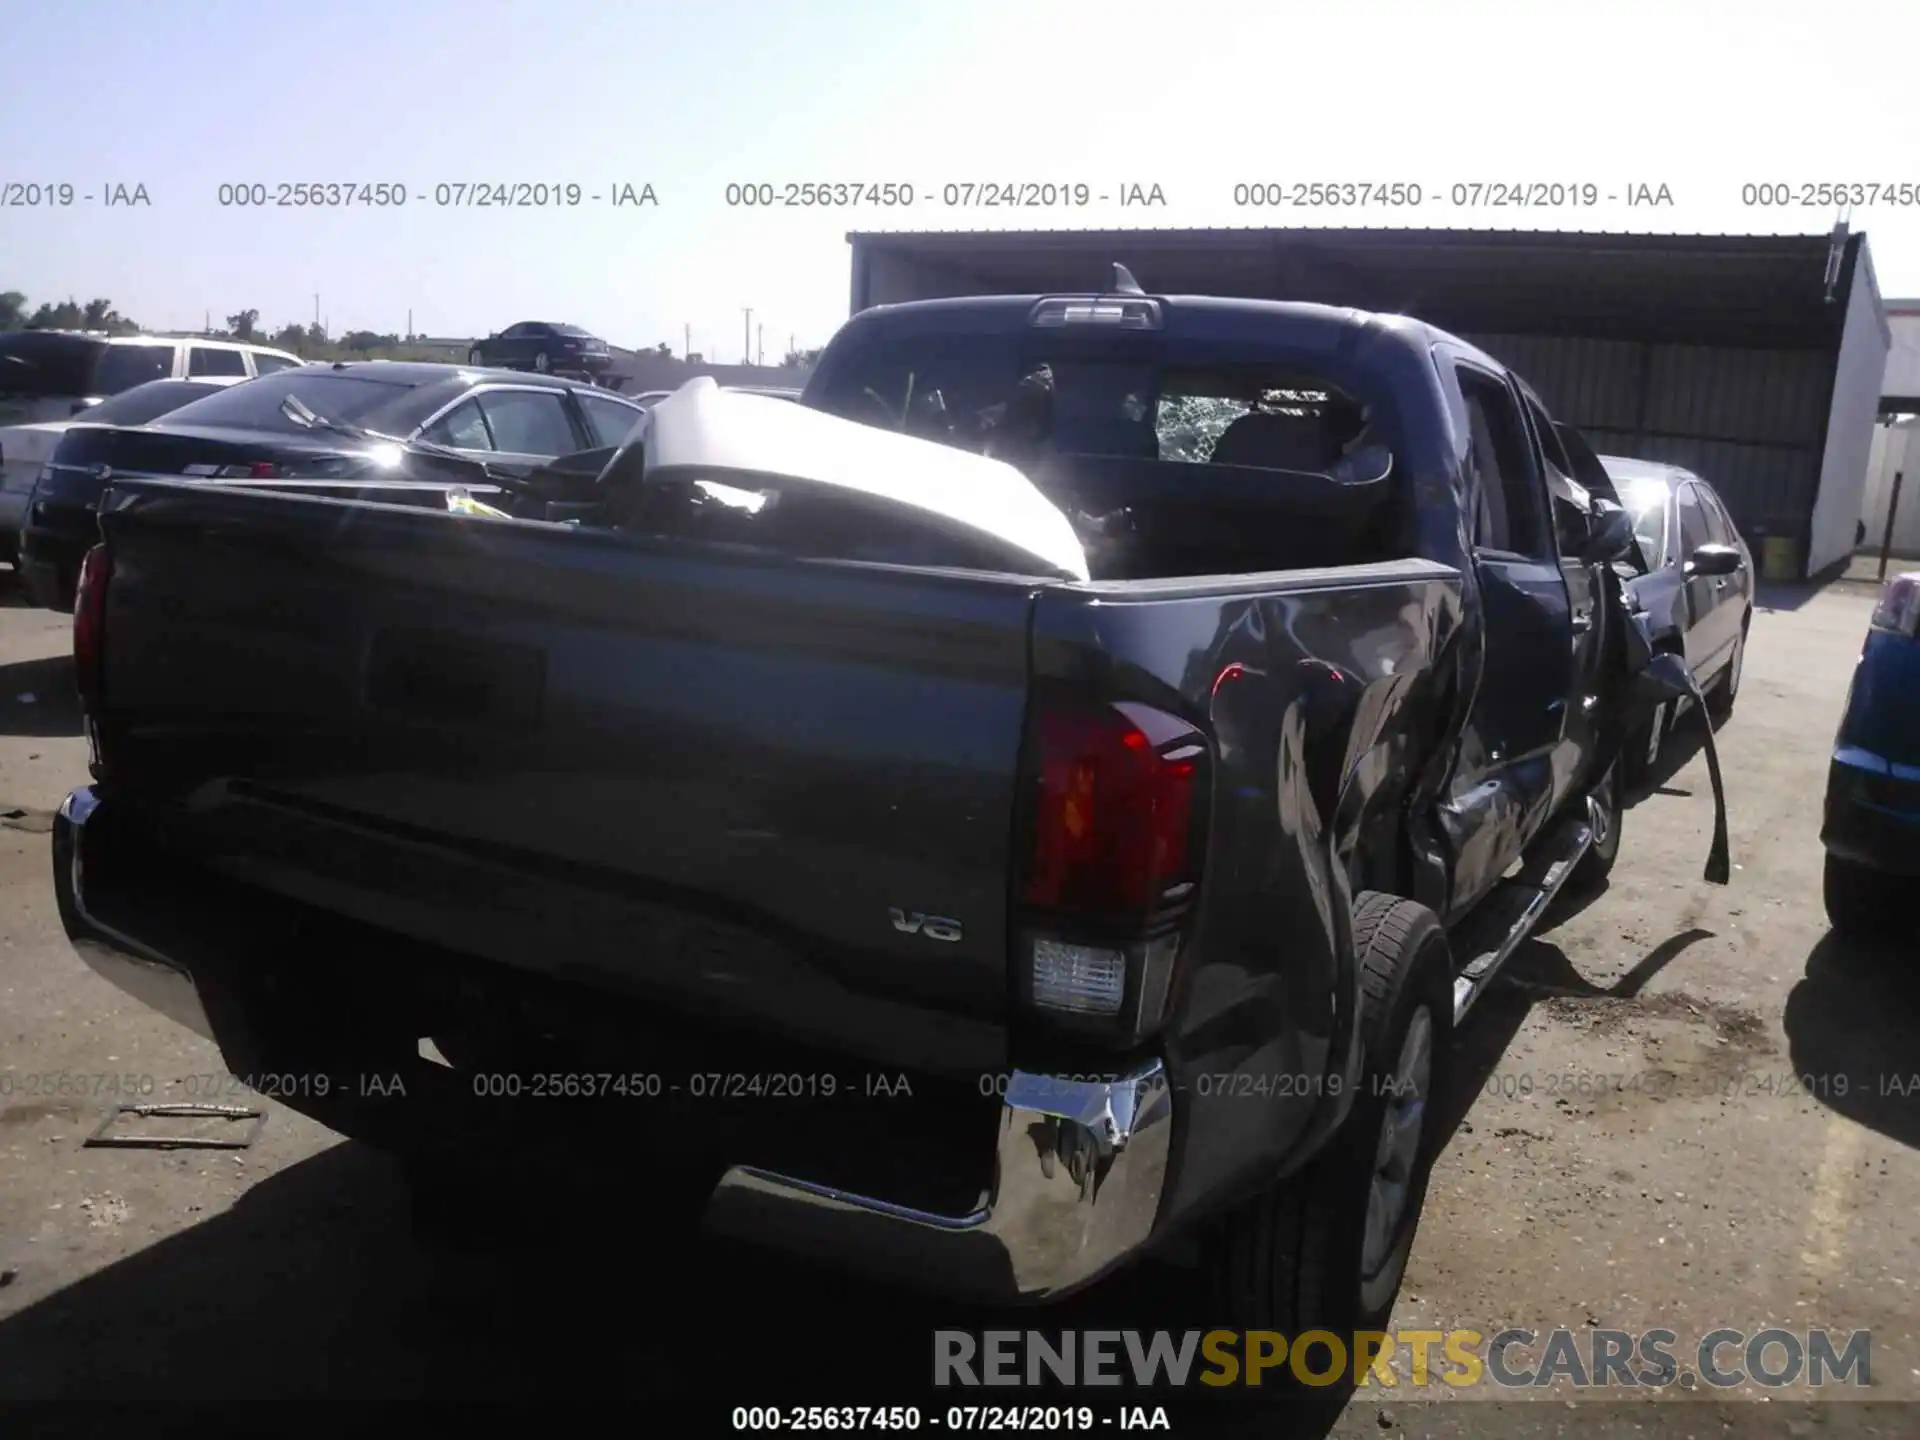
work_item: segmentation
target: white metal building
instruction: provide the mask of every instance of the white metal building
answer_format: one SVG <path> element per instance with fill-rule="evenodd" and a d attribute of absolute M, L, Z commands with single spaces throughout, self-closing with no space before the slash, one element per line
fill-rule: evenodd
<path fill-rule="evenodd" d="M 1920 362 L 1920 299 L 1889 299 L 1883 307 L 1890 338 L 1879 405 L 1879 423 L 1875 431 L 1862 504 L 1859 550 L 1877 555 L 1884 548 L 1905 559 L 1920 558 L 1920 438 Z"/>
<path fill-rule="evenodd" d="M 1891 340 L 1882 387 L 1881 413 L 1920 414 L 1920 299 L 1890 299 L 1883 303 Z"/>

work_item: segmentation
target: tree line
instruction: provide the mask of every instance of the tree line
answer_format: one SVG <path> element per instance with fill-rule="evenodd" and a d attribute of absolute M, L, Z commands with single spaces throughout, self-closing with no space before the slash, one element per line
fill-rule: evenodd
<path fill-rule="evenodd" d="M 224 337 L 276 347 L 313 361 L 354 357 L 435 360 L 447 358 L 442 350 L 417 344 L 412 337 L 356 329 L 334 338 L 319 324 L 288 323 L 275 329 L 261 326 L 259 309 L 247 308 L 225 317 L 225 329 L 211 332 Z M 110 299 L 98 298 L 82 303 L 73 298 L 57 302 L 42 302 L 30 309 L 27 296 L 17 290 L 0 292 L 0 331 L 27 329 L 55 329 L 97 331 L 113 335 L 145 334 L 148 328 L 117 310 Z"/>
<path fill-rule="evenodd" d="M 261 327 L 259 309 L 248 308 L 225 317 L 225 331 L 214 332 L 230 338 L 273 346 L 314 361 L 348 358 L 382 358 L 398 360 L 445 360 L 445 348 L 422 346 L 416 337 L 354 329 L 334 338 L 319 324 L 288 323 L 275 330 Z M 145 327 L 120 313 L 109 299 L 95 298 L 83 304 L 72 298 L 58 302 L 42 302 L 30 310 L 27 296 L 17 291 L 0 291 L 0 332 L 27 329 L 56 329 L 98 331 L 113 335 L 143 334 Z M 820 348 L 789 350 L 782 363 L 786 367 L 810 367 L 819 358 Z M 650 353 L 670 359 L 676 355 L 671 345 L 663 341 L 652 347 Z"/>

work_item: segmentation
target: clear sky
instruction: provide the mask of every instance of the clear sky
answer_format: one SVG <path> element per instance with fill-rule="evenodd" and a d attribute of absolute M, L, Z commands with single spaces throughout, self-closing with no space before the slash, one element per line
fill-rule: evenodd
<path fill-rule="evenodd" d="M 670 344 L 737 362 L 751 306 L 770 362 L 788 345 L 821 344 L 847 312 L 849 229 L 1309 223 L 1728 232 L 1826 232 L 1835 209 L 1742 205 L 1744 182 L 1907 184 L 1906 203 L 1857 209 L 1886 296 L 1920 292 L 1920 93 L 1911 81 L 1920 7 L 1883 1 L 1630 4 L 1246 0 L 1242 3 L 842 0 L 248 0 L 0 0 L 0 183 L 68 182 L 97 198 L 63 208 L 0 207 L 0 285 L 38 300 L 103 297 L 148 326 L 181 329 L 252 307 L 269 328 L 323 314 L 334 333 L 358 329 L 473 335 L 528 317 L 574 321 L 622 345 Z M 1539 210 L 1261 211 L 1233 206 L 1236 182 L 1530 181 L 1669 186 L 1672 207 Z M 945 185 L 1012 180 L 1162 187 L 1165 208 L 980 211 L 940 203 Z M 914 208 L 749 210 L 725 203 L 730 181 L 912 184 Z M 221 184 L 393 182 L 409 195 L 401 208 L 252 210 L 221 206 Z M 435 204 L 440 184 L 576 183 L 600 204 L 505 210 Z M 145 185 L 151 205 L 103 208 L 98 197 L 112 184 Z M 612 207 L 605 199 L 620 185 L 653 186 L 658 206 Z"/>

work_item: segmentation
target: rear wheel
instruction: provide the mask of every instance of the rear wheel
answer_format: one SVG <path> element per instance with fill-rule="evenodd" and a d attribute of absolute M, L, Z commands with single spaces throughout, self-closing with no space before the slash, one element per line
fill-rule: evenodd
<path fill-rule="evenodd" d="M 469 365 L 476 366 L 482 366 L 485 362 L 483 353 L 480 349 L 476 348 L 469 351 L 468 360 Z"/>
<path fill-rule="evenodd" d="M 1890 939 L 1914 927 L 1911 911 L 1904 900 L 1904 892 L 1912 887 L 1906 880 L 1830 855 L 1826 856 L 1823 879 L 1824 906 L 1832 929 L 1844 935 L 1865 939 Z"/>
<path fill-rule="evenodd" d="M 551 364 L 550 356 L 544 351 L 539 351 L 534 358 L 534 367 L 536 371 L 543 374 L 549 371 Z"/>
<path fill-rule="evenodd" d="M 1354 905 L 1353 934 L 1363 993 L 1361 1029 L 1365 1058 L 1361 1087 L 1345 1123 L 1306 1170 L 1227 1216 L 1214 1239 L 1211 1261 L 1217 1298 L 1233 1324 L 1295 1334 L 1322 1327 L 1338 1334 L 1382 1328 L 1393 1307 L 1414 1239 L 1438 1142 L 1434 1121 L 1444 1089 L 1452 1031 L 1451 965 L 1444 933 L 1432 912 L 1410 901 L 1368 892 Z"/>

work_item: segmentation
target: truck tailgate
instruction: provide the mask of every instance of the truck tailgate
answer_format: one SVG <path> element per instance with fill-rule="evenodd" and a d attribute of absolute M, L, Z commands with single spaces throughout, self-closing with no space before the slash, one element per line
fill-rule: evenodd
<path fill-rule="evenodd" d="M 880 1061 L 964 1073 L 1004 1062 L 1010 850 L 1035 580 L 796 561 L 545 526 L 162 481 L 117 485 L 102 521 L 112 554 L 100 742 L 109 784 L 149 817 L 170 848 L 229 876 L 441 947 L 630 993 Z"/>

